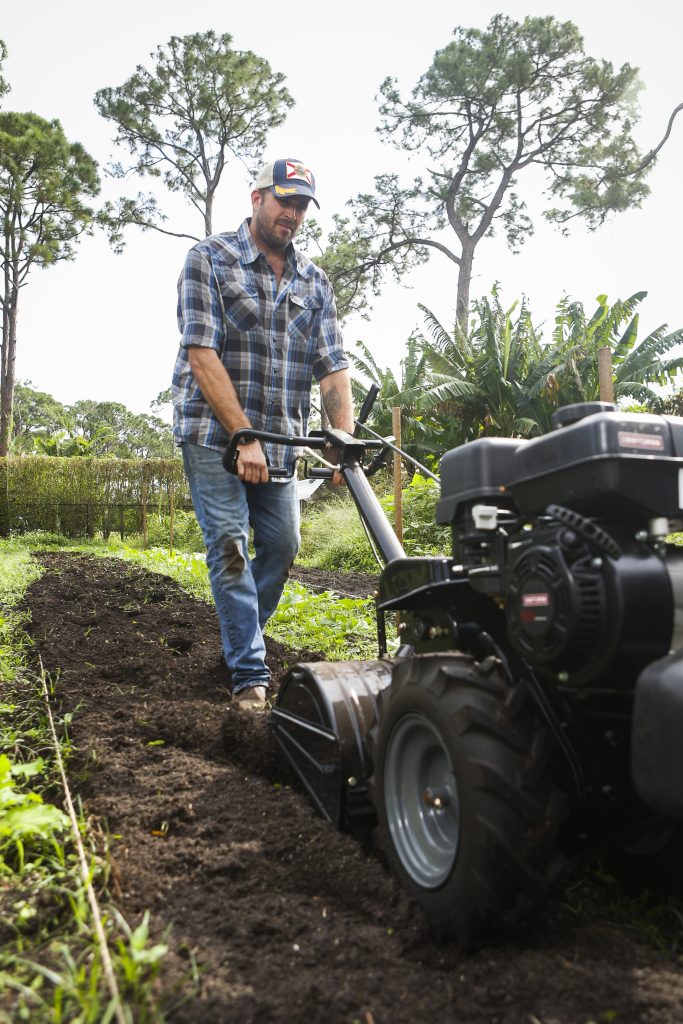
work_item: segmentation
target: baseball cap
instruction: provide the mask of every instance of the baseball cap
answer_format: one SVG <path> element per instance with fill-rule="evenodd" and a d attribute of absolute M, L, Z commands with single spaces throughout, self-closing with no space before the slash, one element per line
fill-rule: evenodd
<path fill-rule="evenodd" d="M 254 185 L 255 189 L 267 188 L 278 198 L 285 198 L 295 195 L 300 195 L 311 199 L 319 209 L 319 204 L 315 196 L 315 179 L 312 173 L 300 160 L 293 158 L 280 159 L 265 165 L 260 171 Z"/>

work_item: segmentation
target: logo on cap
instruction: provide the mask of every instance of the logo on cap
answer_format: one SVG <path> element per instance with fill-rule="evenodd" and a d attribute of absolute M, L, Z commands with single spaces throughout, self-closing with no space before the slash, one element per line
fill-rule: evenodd
<path fill-rule="evenodd" d="M 298 162 L 286 161 L 286 176 L 287 180 L 294 179 L 303 180 L 310 186 L 312 186 L 312 172 L 303 166 L 303 164 Z"/>

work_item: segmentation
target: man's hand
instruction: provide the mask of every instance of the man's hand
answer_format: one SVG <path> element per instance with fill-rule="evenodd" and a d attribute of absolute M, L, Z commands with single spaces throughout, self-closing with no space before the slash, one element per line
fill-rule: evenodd
<path fill-rule="evenodd" d="M 238 445 L 237 451 L 238 455 L 237 462 L 237 475 L 243 482 L 256 484 L 268 482 L 269 476 L 265 455 L 261 446 L 257 439 L 245 444 Z"/>
<path fill-rule="evenodd" d="M 339 464 L 340 458 L 340 451 L 338 448 L 330 447 L 322 450 L 320 454 L 325 460 L 327 462 L 335 466 Z M 337 486 L 344 484 L 343 478 L 340 472 L 337 470 L 329 480 L 330 485 Z"/>
<path fill-rule="evenodd" d="M 347 368 L 330 374 L 320 380 L 322 398 L 324 406 L 332 426 L 353 435 L 355 423 L 353 412 L 353 403 L 350 382 L 350 376 Z M 330 482 L 334 487 L 344 483 L 341 473 L 335 472 Z M 329 457 L 325 456 L 328 461 L 336 464 L 339 460 L 339 454 L 338 450 L 332 450 Z"/>

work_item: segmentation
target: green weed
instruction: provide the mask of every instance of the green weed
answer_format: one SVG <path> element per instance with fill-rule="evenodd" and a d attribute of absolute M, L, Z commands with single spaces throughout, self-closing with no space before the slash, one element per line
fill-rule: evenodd
<path fill-rule="evenodd" d="M 23 873 L 28 852 L 34 863 L 42 846 L 47 843 L 51 851 L 56 835 L 68 827 L 68 818 L 57 807 L 44 804 L 41 794 L 16 785 L 41 773 L 44 769 L 44 763 L 41 757 L 29 763 L 13 764 L 6 755 L 0 754 L 0 874 Z"/>
<path fill-rule="evenodd" d="M 342 660 L 372 657 L 376 655 L 376 629 L 373 603 L 368 600 L 340 598 L 330 592 L 313 594 L 300 584 L 290 580 L 277 609 L 266 628 L 267 634 L 292 648 L 305 648 L 322 653 L 330 660 Z"/>
<path fill-rule="evenodd" d="M 212 601 L 211 591 L 204 553 L 171 552 L 164 548 L 138 549 L 123 545 L 113 553 L 126 560 L 131 561 L 151 571 L 160 573 L 174 579 L 182 588 L 201 600 Z"/>
<path fill-rule="evenodd" d="M 564 904 L 578 917 L 589 917 L 603 923 L 608 922 L 617 928 L 631 932 L 639 940 L 664 952 L 681 955 L 683 951 L 683 902 L 680 896 L 671 894 L 665 899 L 644 887 L 635 893 L 628 892 L 619 880 L 600 858 L 585 864 L 577 864 L 564 890 Z"/>
<path fill-rule="evenodd" d="M 92 883 L 101 903 L 108 900 L 108 846 L 103 835 L 93 832 L 80 811 L 76 824 L 87 862 L 87 884 L 76 847 L 76 836 L 62 810 L 49 800 L 62 786 L 57 753 L 42 693 L 50 681 L 37 676 L 28 665 L 30 639 L 22 629 L 26 618 L 17 610 L 26 588 L 41 572 L 24 538 L 22 544 L 0 539 L 0 750 L 0 903 L 0 929 L 8 936 L 0 950 L 0 1019 L 45 1024 L 77 1021 L 81 1024 L 103 1024 L 114 1019 L 154 1024 L 165 1019 L 155 982 L 167 945 L 150 941 L 148 916 L 132 929 L 113 908 L 103 918 L 114 978 L 121 998 L 109 986 L 86 885 Z M 72 753 L 68 730 L 70 714 L 55 721 L 59 754 L 64 764 Z M 78 545 L 91 552 L 98 545 Z"/>

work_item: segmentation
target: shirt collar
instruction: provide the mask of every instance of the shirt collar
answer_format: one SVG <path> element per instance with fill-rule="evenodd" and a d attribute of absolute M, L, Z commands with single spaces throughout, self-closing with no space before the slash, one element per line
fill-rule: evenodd
<path fill-rule="evenodd" d="M 244 264 L 252 264 L 258 259 L 260 252 L 255 243 L 251 234 L 250 227 L 251 218 L 246 218 L 237 230 L 237 238 L 240 249 L 240 261 Z M 310 263 L 304 255 L 296 250 L 291 241 L 285 249 L 287 261 L 293 271 L 305 278 L 310 276 L 309 268 L 313 269 Z"/>

